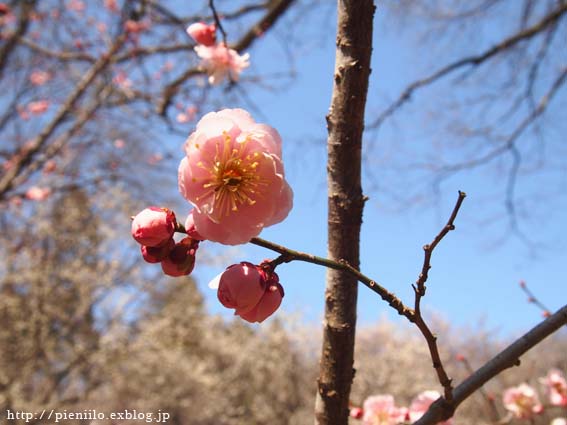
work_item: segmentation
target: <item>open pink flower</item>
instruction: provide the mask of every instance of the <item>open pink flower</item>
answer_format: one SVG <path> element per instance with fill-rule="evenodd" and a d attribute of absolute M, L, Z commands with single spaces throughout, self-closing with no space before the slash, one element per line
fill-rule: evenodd
<path fill-rule="evenodd" d="M 439 392 L 432 390 L 427 390 L 417 395 L 412 401 L 409 408 L 409 412 L 408 412 L 410 421 L 414 422 L 421 418 L 429 408 L 431 404 L 441 397 L 441 395 Z M 442 424 L 451 425 L 451 420 L 440 423 Z"/>
<path fill-rule="evenodd" d="M 134 239 L 142 245 L 150 247 L 156 247 L 166 244 L 173 235 L 175 231 L 176 220 L 175 215 L 172 211 L 166 208 L 161 208 L 153 206 L 145 209 L 136 215 L 132 221 L 131 232 Z"/>
<path fill-rule="evenodd" d="M 363 412 L 364 412 L 362 420 L 364 425 L 395 425 L 403 421 L 405 416 L 403 411 L 395 406 L 394 401 L 394 397 L 390 395 L 375 395 L 367 398 L 363 404 Z"/>
<path fill-rule="evenodd" d="M 240 315 L 242 319 L 252 323 L 256 322 L 260 323 L 275 312 L 280 305 L 284 294 L 283 288 L 279 283 L 279 279 L 276 273 L 264 267 L 245 262 L 229 266 L 226 270 L 209 284 L 210 288 L 217 289 L 218 300 L 227 308 L 235 308 L 235 315 Z"/>
<path fill-rule="evenodd" d="M 550 370 L 545 378 L 541 379 L 541 382 L 545 387 L 547 395 L 548 395 L 550 404 L 557 406 L 567 406 L 567 382 L 564 375 L 560 370 L 556 369 Z"/>
<path fill-rule="evenodd" d="M 213 46 L 216 42 L 216 24 L 207 25 L 204 21 L 192 24 L 187 27 L 186 32 L 199 44 L 206 46 Z"/>
<path fill-rule="evenodd" d="M 193 216 L 195 228 L 203 238 L 225 244 L 235 245 L 247 242 L 260 233 L 263 228 L 280 222 L 288 215 L 293 203 L 293 192 L 285 180 L 283 164 L 281 160 L 281 139 L 276 130 L 267 125 L 256 123 L 246 111 L 239 109 L 227 109 L 216 113 L 212 112 L 204 116 L 197 125 L 196 131 L 189 137 L 185 144 L 186 157 L 181 161 L 179 168 L 179 186 L 181 194 L 195 206 Z"/>
<path fill-rule="evenodd" d="M 526 383 L 523 383 L 518 386 L 509 388 L 504 391 L 503 400 L 504 407 L 509 411 L 517 418 L 528 419 L 543 411 L 543 407 L 534 389 Z"/>
<path fill-rule="evenodd" d="M 239 55 L 238 52 L 225 46 L 223 42 L 212 46 L 201 45 L 197 45 L 194 49 L 197 54 L 202 60 L 201 65 L 206 71 L 209 76 L 209 83 L 213 85 L 220 84 L 224 79 L 229 78 L 234 81 L 238 81 L 240 73 L 249 66 L 249 54 Z"/>

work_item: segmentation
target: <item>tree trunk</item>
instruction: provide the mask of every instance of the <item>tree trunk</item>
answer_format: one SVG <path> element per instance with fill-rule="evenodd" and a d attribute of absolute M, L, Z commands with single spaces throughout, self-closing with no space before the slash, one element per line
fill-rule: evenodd
<path fill-rule="evenodd" d="M 373 0 L 338 0 L 338 12 L 334 85 L 330 109 L 327 119 L 328 135 L 328 257 L 335 260 L 345 260 L 355 268 L 359 268 L 359 237 L 364 202 L 361 186 L 361 143 L 364 124 L 364 112 L 367 94 L 372 44 L 372 28 L 374 9 Z M 345 425 L 348 421 L 348 406 L 351 383 L 354 376 L 353 359 L 356 318 L 357 280 L 345 272 L 329 269 L 327 275 L 326 300 L 323 342 L 315 410 L 315 423 L 319 425 Z"/>

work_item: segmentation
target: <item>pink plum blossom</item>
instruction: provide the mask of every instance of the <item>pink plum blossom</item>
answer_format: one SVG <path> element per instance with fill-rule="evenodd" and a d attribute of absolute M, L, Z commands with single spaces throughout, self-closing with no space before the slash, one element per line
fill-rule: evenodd
<path fill-rule="evenodd" d="M 131 230 L 133 238 L 142 245 L 150 247 L 157 247 L 169 242 L 175 231 L 176 221 L 175 214 L 169 209 L 152 206 L 145 209 L 136 215 L 133 220 Z"/>
<path fill-rule="evenodd" d="M 49 81 L 51 77 L 50 73 L 42 70 L 34 70 L 30 75 L 29 80 L 30 78 L 30 82 L 34 85 L 39 86 L 43 85 Z"/>
<path fill-rule="evenodd" d="M 198 45 L 193 49 L 202 60 L 201 65 L 206 71 L 209 76 L 209 83 L 213 85 L 218 85 L 227 78 L 233 81 L 238 81 L 240 73 L 249 66 L 249 54 L 239 55 L 238 52 L 225 46 L 223 42 L 212 46 Z"/>
<path fill-rule="evenodd" d="M 405 412 L 394 405 L 394 397 L 390 395 L 375 395 L 367 398 L 363 404 L 363 412 L 364 412 L 362 420 L 364 425 L 395 425 L 404 421 Z"/>
<path fill-rule="evenodd" d="M 284 177 L 284 170 L 281 158 L 281 139 L 277 131 L 270 126 L 256 123 L 247 111 L 240 109 L 229 109 L 207 114 L 199 121 L 195 132 L 191 134 L 185 144 L 186 157 L 181 161 L 179 168 L 179 188 L 182 195 L 195 207 L 193 214 L 195 228 L 202 237 L 208 240 L 233 245 L 244 243 L 259 234 L 263 228 L 281 222 L 288 214 L 292 207 L 293 194 Z"/>
<path fill-rule="evenodd" d="M 550 370 L 545 378 L 541 379 L 541 382 L 544 386 L 549 399 L 550 404 L 556 406 L 567 406 L 567 382 L 564 375 L 560 370 L 556 369 Z"/>
<path fill-rule="evenodd" d="M 43 188 L 36 186 L 32 186 L 26 191 L 25 196 L 27 199 L 37 201 L 42 201 L 48 198 L 52 191 L 48 188 Z"/>
<path fill-rule="evenodd" d="M 30 102 L 27 106 L 27 112 L 37 115 L 44 114 L 42 113 L 46 112 L 49 107 L 50 102 L 47 100 L 37 100 L 39 101 L 34 101 Z"/>
<path fill-rule="evenodd" d="M 206 46 L 213 46 L 216 42 L 216 25 L 214 24 L 208 25 L 203 22 L 197 22 L 199 23 L 194 23 L 188 26 L 186 30 L 187 34 L 193 38 L 197 43 Z"/>
<path fill-rule="evenodd" d="M 534 389 L 526 383 L 523 383 L 518 386 L 509 388 L 504 391 L 503 400 L 504 407 L 509 411 L 517 418 L 528 419 L 543 411 L 543 407 Z"/>
<path fill-rule="evenodd" d="M 193 240 L 191 237 L 187 237 L 175 244 L 175 245 L 167 257 L 161 261 L 162 270 L 167 275 L 174 277 L 178 277 L 188 275 L 192 272 L 195 264 L 195 255 L 200 241 Z"/>
<path fill-rule="evenodd" d="M 431 404 L 441 397 L 441 395 L 439 392 L 432 390 L 427 390 L 417 395 L 412 401 L 410 405 L 408 414 L 411 422 L 414 422 L 421 418 L 429 408 Z M 449 425 L 452 423 L 451 420 L 440 423 L 443 424 Z"/>

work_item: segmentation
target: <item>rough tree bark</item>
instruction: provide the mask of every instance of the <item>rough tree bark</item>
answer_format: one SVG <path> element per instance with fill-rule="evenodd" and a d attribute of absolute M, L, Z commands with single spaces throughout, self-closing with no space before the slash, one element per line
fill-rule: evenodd
<path fill-rule="evenodd" d="M 359 238 L 364 200 L 361 187 L 361 145 L 371 57 L 373 16 L 375 7 L 372 0 L 338 0 L 338 11 L 334 84 L 330 110 L 327 116 L 328 140 L 328 258 L 335 260 L 344 260 L 355 268 L 359 268 Z M 348 421 L 348 404 L 351 385 L 354 374 L 353 359 L 356 319 L 357 279 L 343 271 L 329 269 L 327 273 L 326 303 L 322 351 L 315 409 L 315 423 L 319 425 L 345 425 Z"/>

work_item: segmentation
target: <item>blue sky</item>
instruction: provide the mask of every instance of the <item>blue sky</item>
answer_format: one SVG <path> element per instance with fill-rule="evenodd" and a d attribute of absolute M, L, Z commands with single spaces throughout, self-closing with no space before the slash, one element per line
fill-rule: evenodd
<path fill-rule="evenodd" d="M 431 241 L 447 220 L 460 189 L 468 194 L 456 223 L 456 231 L 450 233 L 435 250 L 424 305 L 429 314 L 439 315 L 455 326 L 474 326 L 481 321 L 489 328 L 507 334 L 519 334 L 541 321 L 541 311 L 527 303 L 525 295 L 517 284 L 522 278 L 545 304 L 553 311 L 564 305 L 567 292 L 561 266 L 567 263 L 564 199 L 556 199 L 552 213 L 547 214 L 546 198 L 532 206 L 526 197 L 524 230 L 537 234 L 538 246 L 533 249 L 509 233 L 506 215 L 502 210 L 502 199 L 495 199 L 486 191 L 499 179 L 482 170 L 458 174 L 445 181 L 435 197 L 427 184 L 422 187 L 426 201 L 408 208 L 389 204 L 392 194 L 408 192 L 407 181 L 400 175 L 399 184 L 391 172 L 382 184 L 380 166 L 388 161 L 387 152 L 381 152 L 380 137 L 388 138 L 390 150 L 401 138 L 400 147 L 414 151 L 412 158 L 431 155 L 435 140 L 434 125 L 413 119 L 410 108 L 401 110 L 392 126 L 384 128 L 376 140 L 373 134 L 366 135 L 365 144 L 378 143 L 366 155 L 363 188 L 370 199 L 365 208 L 362 231 L 361 270 L 399 296 L 407 304 L 413 304 L 411 284 L 416 281 L 423 259 L 422 245 Z M 262 232 L 261 237 L 299 250 L 326 256 L 326 199 L 325 116 L 330 104 L 334 58 L 334 16 L 322 12 L 319 19 L 312 17 L 299 32 L 305 43 L 295 54 L 297 77 L 283 91 L 273 92 L 255 90 L 248 93 L 260 113 L 251 111 L 258 121 L 263 121 L 277 128 L 284 140 L 284 155 L 287 177 L 295 192 L 295 205 L 287 220 Z M 375 21 L 373 68 L 367 117 L 373 116 L 407 83 L 431 70 L 432 58 L 421 53 L 409 38 L 395 31 L 379 12 Z M 300 313 L 304 320 L 317 323 L 322 320 L 325 270 L 319 266 L 295 262 L 280 266 L 277 270 L 286 292 L 281 311 L 289 313 Z M 252 73 L 277 72 L 286 59 L 277 31 L 251 49 Z M 358 306 L 359 323 L 368 324 L 385 317 L 397 321 L 397 315 L 373 293 L 361 285 Z M 209 311 L 229 317 L 230 312 L 221 307 L 205 284 L 222 269 L 198 264 L 194 274 L 205 294 Z M 258 262 L 276 255 L 264 249 L 248 245 L 239 247 L 241 255 L 236 259 Z M 498 35 L 494 31 L 485 33 L 486 44 Z M 227 104 L 226 107 L 246 107 L 246 104 Z M 565 182 L 564 175 L 552 183 Z M 214 253 L 223 248 L 209 247 Z"/>

